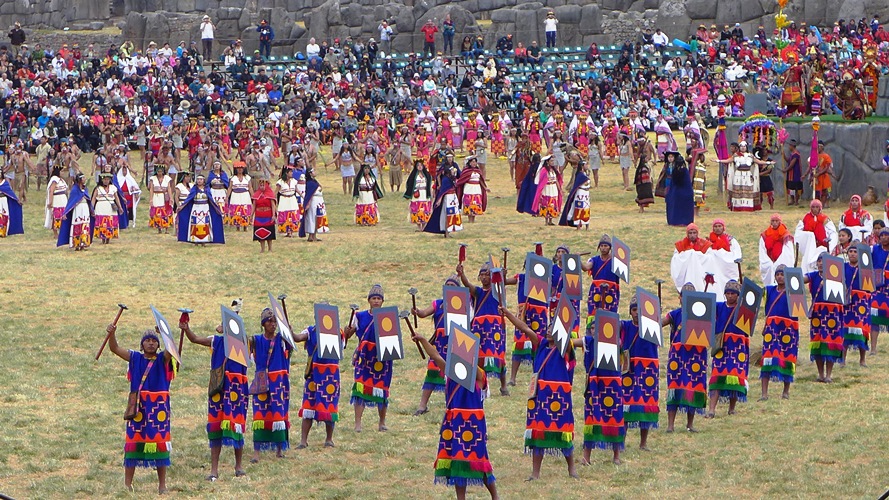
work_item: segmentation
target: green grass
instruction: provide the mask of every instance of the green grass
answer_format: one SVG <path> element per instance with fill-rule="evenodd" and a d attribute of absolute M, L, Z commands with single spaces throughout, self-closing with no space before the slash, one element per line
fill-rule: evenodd
<path fill-rule="evenodd" d="M 593 226 L 588 232 L 544 226 L 540 220 L 517 214 L 505 164 L 496 160 L 489 166 L 492 190 L 488 213 L 453 239 L 418 233 L 407 222 L 407 201 L 389 192 L 381 202 L 382 225 L 374 228 L 354 227 L 352 199 L 343 195 L 335 172 L 320 172 L 333 231 L 319 245 L 279 238 L 272 254 L 261 254 L 248 233 L 227 232 L 227 245 L 201 248 L 182 244 L 147 227 L 147 202 L 140 206 L 139 224 L 108 246 L 96 245 L 83 254 L 56 248 L 51 232 L 43 229 L 42 196 L 33 189 L 25 211 L 26 235 L 0 240 L 0 311 L 2 315 L 0 359 L 0 423 L 0 492 L 19 498 L 124 497 L 122 455 L 126 393 L 125 364 L 107 351 L 98 363 L 92 360 L 119 301 L 131 307 L 121 318 L 118 335 L 123 346 L 135 349 L 142 330 L 152 325 L 150 303 L 175 322 L 177 307 L 192 307 L 192 328 L 200 334 L 210 334 L 219 321 L 219 305 L 243 296 L 245 324 L 256 334 L 267 291 L 288 294 L 288 308 L 295 330 L 311 322 L 313 302 L 327 300 L 339 306 L 345 323 L 350 303 L 362 304 L 371 284 L 382 283 L 388 304 L 409 307 L 408 287 L 417 286 L 421 306 L 439 296 L 443 279 L 454 271 L 458 242 L 469 243 L 467 269 L 474 269 L 503 246 L 511 246 L 510 269 L 517 272 L 534 241 L 543 241 L 547 256 L 562 242 L 577 252 L 593 251 L 603 231 L 618 236 L 633 248 L 632 286 L 624 286 L 623 315 L 632 289 L 638 284 L 654 290 L 654 278 L 668 279 L 672 244 L 684 231 L 666 227 L 662 200 L 644 214 L 638 214 L 631 193 L 620 190 L 620 171 L 614 163 L 603 166 L 600 187 L 592 192 Z M 623 466 L 611 466 L 609 452 L 593 451 L 593 466 L 579 469 L 581 480 L 568 479 L 563 461 L 547 457 L 540 482 L 522 483 L 530 472 L 530 458 L 521 454 L 528 368 L 522 368 L 511 398 L 494 397 L 486 403 L 490 454 L 502 498 L 575 496 L 581 490 L 586 498 L 793 497 L 876 497 L 884 491 L 889 445 L 884 438 L 889 419 L 883 407 L 889 384 L 883 375 L 889 367 L 885 353 L 871 359 L 868 370 L 854 365 L 835 371 L 834 385 L 815 384 L 815 368 L 808 361 L 808 327 L 803 328 L 797 379 L 788 402 L 781 400 L 775 386 L 770 402 L 741 404 L 737 415 L 727 417 L 721 404 L 717 420 L 698 420 L 699 434 L 665 434 L 666 412 L 661 413 L 661 430 L 652 433 L 649 454 L 638 451 L 638 431 L 629 430 Z M 396 362 L 387 434 L 374 432 L 375 412 L 365 414 L 365 433 L 352 433 L 353 412 L 347 401 L 353 375 L 348 361 L 342 362 L 341 422 L 335 433 L 337 449 L 322 448 L 323 434 L 315 429 L 308 450 L 291 450 L 283 461 L 266 456 L 260 465 L 247 465 L 249 479 L 234 480 L 232 451 L 224 450 L 218 483 L 206 483 L 210 460 L 205 431 L 209 350 L 189 344 L 184 347 L 184 365 L 172 388 L 174 450 L 167 484 L 175 496 L 210 498 L 294 498 L 348 498 L 360 496 L 450 498 L 454 491 L 431 484 L 443 403 L 441 394 L 433 395 L 428 415 L 413 418 L 425 369 L 413 346 L 406 345 L 407 360 Z M 723 217 L 745 252 L 744 273 L 757 278 L 757 238 L 772 213 L 730 214 L 720 202 L 710 181 L 711 211 L 698 219 L 703 229 L 714 217 Z M 293 359 L 292 442 L 297 441 L 304 351 Z M 577 375 L 575 392 L 576 452 L 582 447 L 582 375 Z M 156 485 L 152 471 L 138 471 L 135 483 L 138 495 L 152 494 Z M 665 284 L 664 310 L 678 306 L 675 289 Z M 778 202 L 791 228 L 804 209 L 788 209 Z M 758 368 L 751 371 L 751 402 L 758 396 Z M 752 338 L 752 351 L 761 347 L 760 333 Z M 431 321 L 421 322 L 421 332 L 431 334 Z M 661 373 L 661 398 L 666 396 L 665 373 Z M 484 497 L 483 489 L 472 489 L 472 496 Z M 661 366 L 665 366 L 667 349 L 661 349 Z M 836 221 L 841 209 L 827 210 Z"/>

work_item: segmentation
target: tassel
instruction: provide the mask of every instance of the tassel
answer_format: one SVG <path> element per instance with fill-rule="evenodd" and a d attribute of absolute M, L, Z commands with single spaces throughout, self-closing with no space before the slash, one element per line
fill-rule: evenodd
<path fill-rule="evenodd" d="M 150 454 L 158 453 L 157 452 L 157 443 L 145 443 L 143 449 L 143 453 Z"/>
<path fill-rule="evenodd" d="M 234 432 L 239 435 L 242 435 L 243 433 L 243 428 L 242 424 L 236 424 L 235 426 L 235 430 Z"/>
<path fill-rule="evenodd" d="M 286 430 L 286 422 L 282 421 L 277 421 L 273 423 L 272 428 L 273 431 L 282 431 Z"/>
<path fill-rule="evenodd" d="M 265 425 L 264 421 L 258 420 L 254 420 L 252 424 L 252 428 L 254 431 L 259 430 L 263 430 L 265 426 Z"/>
<path fill-rule="evenodd" d="M 230 430 L 231 428 L 231 422 L 228 420 L 223 420 L 220 424 L 220 429 L 223 430 Z"/>

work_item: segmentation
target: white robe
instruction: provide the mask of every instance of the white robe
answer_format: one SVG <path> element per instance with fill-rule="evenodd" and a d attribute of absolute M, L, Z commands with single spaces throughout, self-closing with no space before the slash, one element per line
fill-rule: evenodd
<path fill-rule="evenodd" d="M 731 280 L 739 281 L 739 277 L 738 266 L 736 260 L 742 258 L 742 251 L 738 242 L 735 238 L 731 237 L 730 251 L 720 249 L 718 250 L 711 249 L 709 253 L 713 256 L 710 268 L 704 270 L 714 274 L 714 283 L 707 290 L 717 295 L 717 301 L 724 301 L 724 289 L 727 282 Z"/>
<path fill-rule="evenodd" d="M 760 235 L 759 242 L 759 262 L 761 277 L 764 286 L 770 286 L 775 284 L 774 274 L 776 268 L 783 263 L 786 267 L 794 267 L 795 254 L 794 241 L 790 238 L 784 243 L 781 253 L 777 261 L 772 261 L 767 252 L 765 245 L 764 238 Z"/>
<path fill-rule="evenodd" d="M 834 223 L 828 219 L 825 225 L 826 234 L 829 240 L 829 248 L 825 250 L 823 247 L 818 247 L 813 232 L 803 230 L 803 221 L 798 222 L 794 235 L 794 240 L 799 246 L 799 250 L 801 258 L 801 266 L 804 272 L 807 273 L 817 270 L 817 257 L 824 251 L 832 252 L 838 243 L 838 234 Z"/>
<path fill-rule="evenodd" d="M 685 283 L 692 283 L 698 291 L 703 291 L 705 286 L 705 276 L 708 272 L 712 272 L 715 258 L 711 249 L 708 249 L 705 254 L 695 250 L 688 250 L 680 252 L 674 249 L 674 253 L 671 262 L 671 275 L 677 290 L 680 290 Z M 716 289 L 711 284 L 707 291 L 713 292 Z"/>

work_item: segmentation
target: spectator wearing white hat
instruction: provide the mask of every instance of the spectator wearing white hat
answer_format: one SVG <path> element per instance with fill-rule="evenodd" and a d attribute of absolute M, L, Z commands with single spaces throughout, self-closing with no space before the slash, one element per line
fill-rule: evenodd
<path fill-rule="evenodd" d="M 211 20 L 209 15 L 204 15 L 200 28 L 201 37 L 203 49 L 203 59 L 209 61 L 212 57 L 212 46 L 215 35 L 215 27 Z"/>
<path fill-rule="evenodd" d="M 556 47 L 556 40 L 558 20 L 555 16 L 555 14 L 553 11 L 549 11 L 546 18 L 544 22 L 546 41 L 546 48 Z"/>

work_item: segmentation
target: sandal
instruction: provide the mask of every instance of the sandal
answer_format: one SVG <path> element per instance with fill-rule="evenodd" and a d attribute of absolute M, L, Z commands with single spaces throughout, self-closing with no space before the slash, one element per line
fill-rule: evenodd
<path fill-rule="evenodd" d="M 211 482 L 215 482 L 218 478 L 218 476 L 216 475 L 211 475 L 213 474 L 206 476 L 206 481 Z"/>
<path fill-rule="evenodd" d="M 417 409 L 413 414 L 413 416 L 420 416 L 428 413 L 428 408 L 424 408 L 422 409 Z"/>
<path fill-rule="evenodd" d="M 243 470 L 236 470 L 235 475 L 235 477 L 243 477 L 247 476 L 247 473 Z"/>
<path fill-rule="evenodd" d="M 769 398 L 765 396 L 763 396 L 756 401 L 759 402 L 764 402 L 768 400 Z"/>
<path fill-rule="evenodd" d="M 508 396 L 510 395 L 510 391 L 506 388 L 504 387 L 500 389 L 500 392 L 501 396 Z"/>

